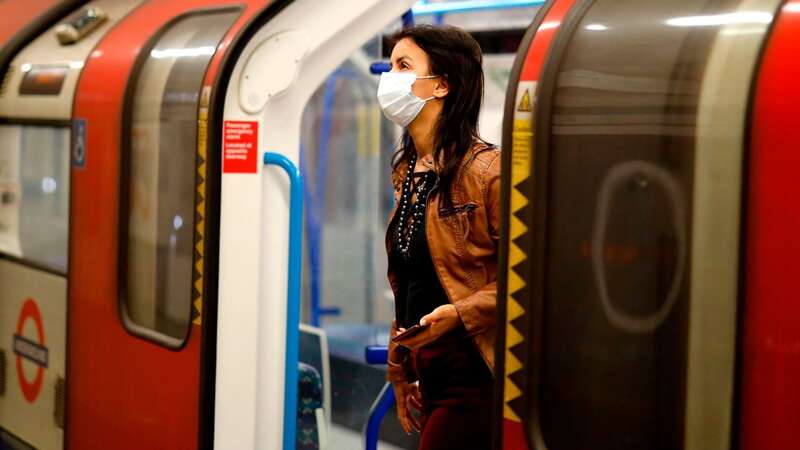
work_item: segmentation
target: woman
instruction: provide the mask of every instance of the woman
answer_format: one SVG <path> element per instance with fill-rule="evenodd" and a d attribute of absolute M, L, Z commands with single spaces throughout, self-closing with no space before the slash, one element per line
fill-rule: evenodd
<path fill-rule="evenodd" d="M 400 422 L 406 432 L 421 431 L 420 449 L 487 449 L 491 448 L 497 259 L 500 213 L 500 151 L 479 138 L 477 126 L 483 93 L 482 55 L 478 43 L 468 34 L 458 28 L 421 26 L 403 30 L 394 36 L 390 72 L 382 74 L 377 97 L 386 117 L 405 128 L 400 150 L 396 153 L 392 177 L 397 205 L 390 218 L 386 241 L 389 261 L 388 277 L 396 298 L 396 316 L 389 345 L 388 380 L 393 383 Z M 397 335 L 416 325 L 417 333 L 406 337 Z"/>

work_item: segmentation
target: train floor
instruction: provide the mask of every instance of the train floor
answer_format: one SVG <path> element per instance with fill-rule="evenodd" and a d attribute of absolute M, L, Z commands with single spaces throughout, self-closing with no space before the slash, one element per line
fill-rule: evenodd
<path fill-rule="evenodd" d="M 329 434 L 329 442 L 327 447 L 332 450 L 345 449 L 356 449 L 363 448 L 364 444 L 364 439 L 363 434 L 355 432 L 351 429 L 334 424 L 332 424 Z M 379 441 L 377 449 L 380 450 L 404 450 L 403 448 L 387 443 L 383 441 Z"/>

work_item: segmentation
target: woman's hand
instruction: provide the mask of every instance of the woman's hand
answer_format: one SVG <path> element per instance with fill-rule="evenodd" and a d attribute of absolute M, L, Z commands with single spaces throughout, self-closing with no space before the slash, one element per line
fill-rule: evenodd
<path fill-rule="evenodd" d="M 461 319 L 454 305 L 448 304 L 437 307 L 429 314 L 421 318 L 420 323 L 425 329 L 415 335 L 399 341 L 398 344 L 411 349 L 416 350 L 429 344 L 456 328 L 461 324 Z"/>
<path fill-rule="evenodd" d="M 397 414 L 402 427 L 407 434 L 411 434 L 412 431 L 420 432 L 421 427 L 419 421 L 412 412 L 411 409 L 412 407 L 418 415 L 422 411 L 422 405 L 420 391 L 417 383 L 395 382 L 393 386 L 397 408 Z"/>

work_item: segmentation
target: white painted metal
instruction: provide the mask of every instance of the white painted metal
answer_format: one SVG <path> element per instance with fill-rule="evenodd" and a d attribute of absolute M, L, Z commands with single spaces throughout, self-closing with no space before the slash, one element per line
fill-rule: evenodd
<path fill-rule="evenodd" d="M 327 419 L 323 408 L 317 408 L 315 411 L 315 415 L 318 426 L 318 434 L 319 450 L 327 450 L 329 441 L 328 432 L 330 425 L 330 414 L 328 414 Z"/>
<path fill-rule="evenodd" d="M 239 78 L 239 103 L 243 110 L 251 114 L 255 114 L 262 110 L 268 101 L 273 97 L 279 95 L 291 86 L 296 79 L 300 64 L 308 51 L 309 37 L 305 30 L 289 30 L 273 35 L 263 42 L 255 49 L 248 59 Z M 271 72 L 272 83 L 263 83 L 263 74 Z M 272 68 L 281 68 L 274 72 Z"/>
<path fill-rule="evenodd" d="M 40 450 L 59 450 L 63 448 L 63 430 L 56 426 L 54 417 L 55 405 L 56 379 L 65 376 L 66 326 L 66 309 L 67 281 L 65 277 L 54 275 L 5 260 L 0 260 L 0 345 L 7 358 L 7 382 L 5 395 L 0 397 L 0 425 Z M 28 299 L 34 300 L 41 314 L 44 337 L 44 346 L 48 351 L 48 367 L 43 369 L 43 382 L 37 397 L 32 403 L 24 398 L 16 367 L 16 356 L 12 348 L 22 307 Z M 36 326 L 31 318 L 24 321 L 21 336 L 39 344 Z M 35 380 L 38 366 L 25 359 L 21 359 L 23 375 L 29 383 Z"/>
<path fill-rule="evenodd" d="M 283 429 L 284 355 L 285 351 L 288 241 L 288 180 L 277 168 L 263 169 L 259 163 L 258 174 L 222 174 L 219 305 L 216 391 L 215 446 L 222 449 L 281 449 Z M 224 120 L 257 121 L 260 153 L 267 151 L 280 153 L 298 162 L 301 116 L 308 99 L 321 82 L 361 45 L 408 9 L 415 0 L 345 0 L 334 2 L 320 2 L 316 0 L 297 0 L 287 7 L 255 35 L 236 64 L 225 102 Z M 296 79 L 288 88 L 280 88 L 287 76 L 282 71 L 294 69 L 263 62 L 264 72 L 256 75 L 266 89 L 283 93 L 269 99 L 258 113 L 249 113 L 241 108 L 239 88 L 246 64 L 260 45 L 274 36 L 290 31 L 306 33 L 309 38 L 307 55 L 300 62 Z"/>
<path fill-rule="evenodd" d="M 5 94 L 0 97 L 0 116 L 8 118 L 25 118 L 36 119 L 69 120 L 72 114 L 73 99 L 81 71 L 91 56 L 93 50 L 99 41 L 111 28 L 145 0 L 94 0 L 85 6 L 98 7 L 108 14 L 108 19 L 83 39 L 74 44 L 66 46 L 59 43 L 55 33 L 58 23 L 43 33 L 20 52 L 11 63 L 11 73 Z M 62 67 L 67 71 L 60 95 L 19 95 L 18 88 L 26 72 L 35 67 Z"/>

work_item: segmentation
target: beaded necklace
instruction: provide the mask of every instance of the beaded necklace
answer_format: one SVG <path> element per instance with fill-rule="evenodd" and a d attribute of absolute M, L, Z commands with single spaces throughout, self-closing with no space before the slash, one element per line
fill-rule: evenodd
<path fill-rule="evenodd" d="M 425 211 L 426 199 L 422 194 L 434 175 L 433 171 L 425 172 L 420 181 L 416 184 L 415 189 L 412 189 L 412 185 L 417 158 L 414 154 L 410 159 L 408 169 L 405 180 L 402 187 L 402 192 L 399 203 L 399 220 L 395 229 L 395 247 L 406 260 L 410 257 L 411 243 L 419 231 Z M 411 202 L 414 190 L 416 190 L 417 196 L 416 202 L 411 206 Z"/>

